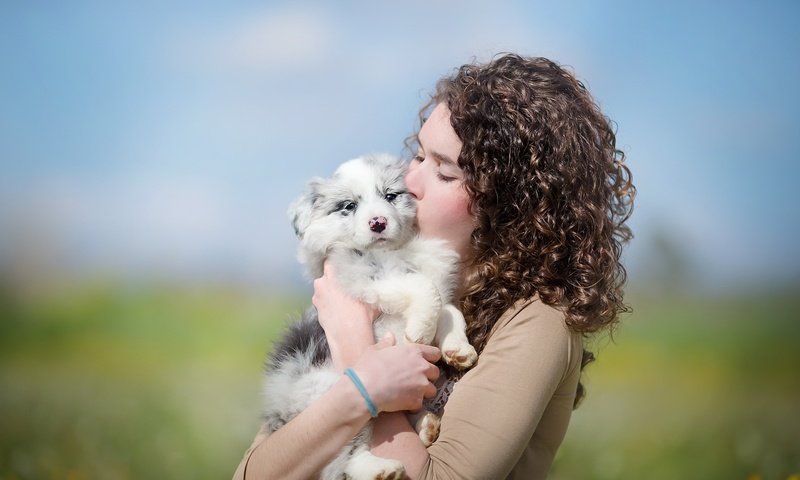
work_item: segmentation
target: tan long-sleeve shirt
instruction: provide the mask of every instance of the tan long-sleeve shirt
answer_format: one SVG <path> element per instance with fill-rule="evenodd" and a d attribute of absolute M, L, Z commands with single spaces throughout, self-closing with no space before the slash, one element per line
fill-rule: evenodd
<path fill-rule="evenodd" d="M 420 477 L 424 479 L 538 479 L 545 478 L 558 448 L 564 437 L 571 413 L 580 371 L 580 363 L 583 349 L 581 335 L 569 330 L 564 321 L 563 313 L 535 299 L 519 302 L 498 320 L 477 364 L 456 384 L 445 408 L 439 438 L 428 448 L 429 458 Z M 265 436 L 260 432 L 237 469 L 234 480 L 242 480 L 245 466 L 253 449 Z"/>
<path fill-rule="evenodd" d="M 563 440 L 570 417 L 580 372 L 580 362 L 583 350 L 581 335 L 570 331 L 565 324 L 563 314 L 536 298 L 532 301 L 519 302 L 502 316 L 496 324 L 476 366 L 457 383 L 445 407 L 439 439 L 428 449 L 430 457 L 420 478 L 429 479 L 540 479 L 546 477 L 556 451 Z"/>

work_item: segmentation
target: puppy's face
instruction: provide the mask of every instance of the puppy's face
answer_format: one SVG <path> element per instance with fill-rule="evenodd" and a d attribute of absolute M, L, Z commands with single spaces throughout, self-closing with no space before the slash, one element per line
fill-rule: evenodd
<path fill-rule="evenodd" d="M 374 248 L 396 248 L 410 239 L 414 234 L 415 205 L 404 184 L 405 166 L 399 159 L 386 155 L 375 155 L 357 158 L 341 165 L 330 179 L 314 179 L 308 185 L 306 193 L 292 204 L 289 214 L 296 232 L 301 241 L 301 247 L 322 256 L 334 245 L 363 250 Z"/>

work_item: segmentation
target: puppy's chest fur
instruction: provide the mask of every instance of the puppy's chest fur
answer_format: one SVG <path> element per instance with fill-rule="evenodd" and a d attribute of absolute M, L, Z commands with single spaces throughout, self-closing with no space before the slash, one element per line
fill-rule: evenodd
<path fill-rule="evenodd" d="M 352 249 L 342 253 L 342 260 L 347 263 L 342 266 L 347 270 L 351 270 L 348 274 L 359 275 L 364 278 L 374 282 L 380 280 L 389 278 L 395 275 L 401 275 L 413 273 L 419 273 L 419 269 L 412 261 L 407 252 L 400 250 L 368 250 L 364 251 Z"/>
<path fill-rule="evenodd" d="M 328 261 L 333 264 L 339 283 L 351 294 L 372 304 L 368 291 L 375 285 L 396 282 L 398 290 L 405 287 L 407 281 L 423 278 L 428 282 L 445 303 L 450 299 L 454 288 L 457 269 L 458 255 L 447 247 L 443 241 L 416 237 L 398 248 L 373 248 L 360 250 L 351 248 L 336 248 L 329 253 Z"/>

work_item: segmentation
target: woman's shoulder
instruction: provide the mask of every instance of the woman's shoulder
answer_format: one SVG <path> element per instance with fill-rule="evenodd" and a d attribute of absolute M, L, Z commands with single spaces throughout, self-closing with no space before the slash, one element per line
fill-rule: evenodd
<path fill-rule="evenodd" d="M 498 319 L 487 342 L 487 349 L 503 351 L 507 355 L 509 350 L 518 351 L 520 355 L 530 356 L 532 360 L 543 355 L 563 359 L 565 367 L 569 370 L 579 361 L 583 350 L 583 338 L 581 334 L 573 331 L 567 326 L 565 313 L 561 309 L 545 304 L 537 295 L 529 299 L 517 301 Z"/>
<path fill-rule="evenodd" d="M 571 337 L 573 333 L 566 323 L 566 316 L 562 309 L 548 305 L 541 300 L 537 294 L 527 299 L 518 300 L 503 313 L 495 324 L 492 330 L 492 336 L 501 330 L 512 329 L 526 330 L 532 329 L 541 334 L 547 334 L 566 338 Z"/>

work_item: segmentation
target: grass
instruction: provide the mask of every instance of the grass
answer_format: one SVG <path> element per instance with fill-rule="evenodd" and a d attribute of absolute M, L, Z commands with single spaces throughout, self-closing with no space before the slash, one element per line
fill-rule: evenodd
<path fill-rule="evenodd" d="M 195 291 L 170 288 L 124 290 L 103 286 L 53 299 L 15 305 L 6 300 L 0 336 L 0 411 L 4 417 L 0 434 L 0 478 L 72 479 L 229 478 L 257 424 L 261 362 L 270 342 L 293 312 L 300 312 L 301 302 L 289 298 L 255 299 L 240 292 L 219 290 Z"/>
<path fill-rule="evenodd" d="M 796 345 L 800 335 L 798 296 L 789 294 L 771 298 L 690 298 L 656 301 L 640 298 L 634 305 L 634 313 L 615 337 L 616 343 L 601 346 L 598 362 L 587 368 L 585 378 L 590 392 L 587 401 L 576 412 L 555 466 L 553 478 L 616 478 L 681 479 L 746 478 L 752 475 L 764 478 L 785 478 L 800 471 L 800 415 L 796 415 L 800 392 L 796 371 L 800 358 Z"/>
<path fill-rule="evenodd" d="M 125 286 L 101 284 L 79 287 L 62 295 L 22 298 L 0 290 L 0 479 L 206 479 L 229 478 L 257 429 L 261 363 L 272 339 L 280 332 L 287 319 L 301 311 L 308 299 L 257 294 L 226 288 L 193 289 L 164 286 Z M 786 478 L 800 471 L 800 414 L 800 383 L 797 379 L 800 300 L 794 292 L 763 298 L 727 298 L 633 299 L 634 311 L 615 335 L 615 343 L 604 337 L 593 344 L 600 357 L 583 375 L 590 395 L 576 412 L 553 469 L 552 478 L 651 478 Z"/>

